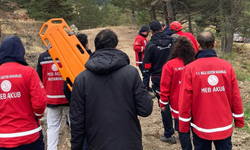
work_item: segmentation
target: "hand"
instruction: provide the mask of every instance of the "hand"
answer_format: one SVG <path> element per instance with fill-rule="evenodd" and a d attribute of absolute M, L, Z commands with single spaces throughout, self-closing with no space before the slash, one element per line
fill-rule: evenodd
<path fill-rule="evenodd" d="M 164 106 L 165 107 L 161 107 L 161 111 L 165 112 L 166 107 Z"/>

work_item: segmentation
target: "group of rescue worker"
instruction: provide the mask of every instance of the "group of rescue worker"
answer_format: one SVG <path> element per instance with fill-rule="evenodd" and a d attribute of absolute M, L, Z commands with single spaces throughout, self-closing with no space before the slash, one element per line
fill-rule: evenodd
<path fill-rule="evenodd" d="M 192 33 L 183 32 L 181 22 L 175 21 L 168 26 L 166 26 L 154 19 L 148 26 L 144 25 L 140 28 L 139 33 L 136 37 L 134 43 L 133 48 L 135 52 L 136 64 L 139 68 L 143 78 L 143 82 L 146 89 L 150 89 L 149 80 L 151 76 L 152 88 L 154 94 L 157 98 L 161 113 L 164 130 L 164 134 L 160 137 L 160 141 L 176 144 L 176 139 L 174 135 L 174 130 L 178 132 L 179 139 L 183 150 L 192 150 L 190 134 L 191 127 L 193 138 L 193 144 L 196 150 L 211 150 L 211 142 L 214 142 L 216 149 L 220 150 L 228 150 L 232 149 L 231 137 L 233 128 L 233 120 L 236 127 L 244 127 L 244 116 L 242 102 L 236 77 L 233 69 L 230 63 L 218 58 L 215 49 L 216 42 L 213 33 L 209 31 L 204 31 L 197 35 L 197 42 Z M 152 33 L 151 39 L 147 43 L 147 38 L 150 32 Z M 174 119 L 174 129 L 173 127 L 173 121 L 172 116 Z"/>
<path fill-rule="evenodd" d="M 118 42 L 118 37 L 111 29 L 105 29 L 99 32 L 94 39 L 95 51 L 92 53 L 88 46 L 87 35 L 81 34 L 75 35 L 90 56 L 85 65 L 86 69 L 79 74 L 76 78 L 71 92 L 68 88 L 59 71 L 48 51 L 40 54 L 36 70 L 29 66 L 24 57 L 25 49 L 19 37 L 15 36 L 8 37 L 3 40 L 0 47 L 0 150 L 44 150 L 45 148 L 40 120 L 43 116 L 47 105 L 47 150 L 57 150 L 60 125 L 64 114 L 71 133 L 71 150 L 143 150 L 142 133 L 138 116 L 147 117 L 152 113 L 153 105 L 153 98 L 157 98 L 161 113 L 165 133 L 160 137 L 160 141 L 175 144 L 176 140 L 174 134 L 176 130 L 183 150 L 190 150 L 194 148 L 198 150 L 211 150 L 211 145 L 213 141 L 217 150 L 232 150 L 231 138 L 233 130 L 233 120 L 236 127 L 244 127 L 244 117 L 242 101 L 235 73 L 230 63 L 217 57 L 215 49 L 216 42 L 213 33 L 205 30 L 197 35 L 197 42 L 192 33 L 183 32 L 181 23 L 177 21 L 172 22 L 168 27 L 156 20 L 152 20 L 149 25 L 143 25 L 135 39 L 133 47 L 135 53 L 136 63 L 142 75 L 142 80 L 137 69 L 131 65 L 128 55 L 117 48 Z M 147 41 L 148 34 L 152 33 L 151 39 Z M 191 129 L 193 138 L 189 134 Z M 148 93 L 153 91 L 154 95 Z"/>

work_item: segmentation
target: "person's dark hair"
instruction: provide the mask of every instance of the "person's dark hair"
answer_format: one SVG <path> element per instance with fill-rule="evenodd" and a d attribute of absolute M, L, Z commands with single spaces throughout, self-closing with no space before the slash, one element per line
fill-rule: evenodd
<path fill-rule="evenodd" d="M 94 42 L 96 50 L 100 49 L 109 48 L 115 48 L 117 46 L 118 42 L 118 38 L 117 36 L 112 30 L 108 29 L 105 29 L 101 31 L 96 35 Z"/>
<path fill-rule="evenodd" d="M 215 37 L 211 31 L 204 31 L 202 32 L 197 36 L 197 40 L 200 45 L 202 49 L 209 49 L 213 48 L 215 40 Z"/>
<path fill-rule="evenodd" d="M 156 33 L 161 32 L 162 26 L 158 20 L 154 20 L 150 22 L 149 26 L 151 31 L 153 31 L 153 33 Z"/>
<path fill-rule="evenodd" d="M 194 49 L 189 39 L 184 36 L 179 36 L 177 39 L 176 44 L 175 42 L 174 48 L 170 55 L 169 60 L 176 58 L 181 58 L 183 60 L 184 64 L 185 65 L 186 65 L 195 60 L 195 56 L 196 54 Z"/>
<path fill-rule="evenodd" d="M 88 43 L 88 38 L 86 34 L 77 34 L 76 36 L 77 38 L 80 42 L 85 49 L 86 47 L 86 46 Z"/>

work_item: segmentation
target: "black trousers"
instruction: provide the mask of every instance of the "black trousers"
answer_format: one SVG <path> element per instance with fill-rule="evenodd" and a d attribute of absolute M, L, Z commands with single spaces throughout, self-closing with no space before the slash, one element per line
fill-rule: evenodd
<path fill-rule="evenodd" d="M 170 104 L 166 105 L 166 108 L 164 112 L 162 110 L 161 112 L 162 120 L 164 127 L 164 136 L 168 138 L 169 137 L 171 137 L 174 133 L 173 122 L 171 113 L 169 105 Z M 159 104 L 160 95 L 159 97 L 160 88 L 160 82 L 156 83 L 153 82 L 153 79 L 152 81 L 153 83 L 152 88 L 154 92 L 156 97 L 157 97 L 158 101 L 158 106 Z"/>
<path fill-rule="evenodd" d="M 11 148 L 0 148 L 0 150 L 43 150 L 45 149 L 44 144 L 42 131 L 38 132 L 40 133 L 40 137 L 34 142 L 29 144 L 23 145 L 17 146 L 19 147 Z"/>
<path fill-rule="evenodd" d="M 179 139 L 181 144 L 182 150 L 192 150 L 192 147 L 190 135 L 190 131 L 186 133 L 177 132 L 179 133 Z"/>
<path fill-rule="evenodd" d="M 207 140 L 203 139 L 199 137 L 193 132 L 193 142 L 195 149 L 196 150 L 211 150 L 212 148 L 212 142 L 214 143 L 216 150 L 232 150 L 232 146 L 231 137 L 230 135 L 228 138 L 220 140 L 213 140 L 215 141 Z"/>
<path fill-rule="evenodd" d="M 179 131 L 179 120 L 175 118 L 174 119 L 174 127 L 175 131 Z"/>
<path fill-rule="evenodd" d="M 138 66 L 142 74 L 143 80 L 142 78 L 144 86 L 147 90 L 149 88 L 150 76 L 150 75 L 149 71 L 144 68 L 143 64 L 141 64 Z"/>

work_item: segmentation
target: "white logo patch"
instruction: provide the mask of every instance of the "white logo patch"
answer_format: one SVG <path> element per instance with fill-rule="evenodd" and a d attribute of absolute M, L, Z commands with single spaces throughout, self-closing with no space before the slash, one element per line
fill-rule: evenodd
<path fill-rule="evenodd" d="M 9 92 L 11 90 L 11 86 L 12 86 L 10 81 L 6 80 L 4 80 L 1 84 L 1 89 L 5 92 Z"/>
<path fill-rule="evenodd" d="M 215 75 L 210 75 L 208 78 L 208 83 L 212 86 L 214 86 L 218 84 L 219 80 L 217 76 Z"/>
<path fill-rule="evenodd" d="M 51 68 L 53 71 L 58 71 L 58 69 L 56 65 L 57 64 L 53 64 Z"/>

